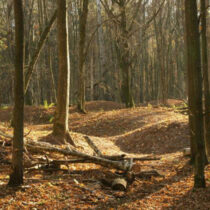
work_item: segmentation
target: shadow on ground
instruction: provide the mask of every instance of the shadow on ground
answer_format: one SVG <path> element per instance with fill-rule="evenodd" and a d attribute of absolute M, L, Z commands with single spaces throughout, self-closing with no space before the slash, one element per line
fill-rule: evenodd
<path fill-rule="evenodd" d="M 210 209 L 210 187 L 208 187 L 204 189 L 199 189 L 188 191 L 184 196 L 179 199 L 174 200 L 173 205 L 165 209 L 171 210 L 171 209 L 175 210 L 186 209 L 201 209 L 206 210 Z M 202 203 L 202 208 L 201 206 Z"/>
<path fill-rule="evenodd" d="M 142 200 L 146 197 L 148 197 L 155 193 L 156 193 L 167 186 L 180 181 L 184 179 L 186 177 L 192 174 L 192 168 L 186 163 L 183 167 L 179 168 L 174 176 L 167 178 L 169 179 L 165 179 L 158 181 L 156 181 L 151 184 L 151 182 L 143 181 L 141 183 L 136 183 L 136 186 L 130 186 L 130 188 L 134 187 L 135 188 L 134 192 L 129 193 L 129 192 L 125 194 L 122 198 L 120 198 L 107 202 L 102 202 L 97 205 L 95 209 L 106 209 L 107 207 L 115 209 L 121 208 L 122 209 L 126 209 L 126 205 L 124 206 L 122 205 L 127 204 L 133 207 L 133 209 L 139 209 L 141 206 L 141 200 Z"/>
<path fill-rule="evenodd" d="M 69 127 L 71 131 L 75 132 L 100 137 L 112 137 L 117 135 L 121 135 L 133 130 L 143 127 L 147 122 L 145 120 L 151 116 L 159 115 L 157 116 L 163 115 L 160 112 L 144 113 L 137 115 L 130 114 L 125 112 L 125 115 L 124 113 L 120 113 L 120 115 L 117 111 L 117 113 L 110 113 L 110 115 L 106 112 L 106 116 L 102 113 L 103 114 L 97 116 L 93 116 L 88 119 L 84 118 L 85 119 L 78 119 L 78 121 L 74 119 L 72 119 L 72 121 L 70 116 Z"/>
<path fill-rule="evenodd" d="M 115 138 L 115 144 L 119 147 L 121 151 L 128 153 L 132 153 L 147 154 L 151 153 L 155 154 L 159 154 L 172 153 L 179 151 L 184 148 L 189 146 L 190 143 L 189 138 L 189 129 L 187 124 L 185 123 L 174 123 L 176 122 L 166 125 L 168 126 L 163 126 L 163 124 L 160 128 L 160 124 L 154 125 L 150 127 L 139 130 L 138 129 L 131 133 L 130 134 L 118 137 Z"/>

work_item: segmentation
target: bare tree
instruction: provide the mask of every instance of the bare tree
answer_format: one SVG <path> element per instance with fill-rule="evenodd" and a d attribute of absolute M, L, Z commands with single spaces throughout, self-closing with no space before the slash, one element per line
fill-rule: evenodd
<path fill-rule="evenodd" d="M 205 156 L 204 144 L 203 123 L 202 100 L 202 86 L 201 69 L 200 46 L 199 33 L 198 26 L 197 9 L 197 5 L 196 0 L 185 0 L 185 10 L 186 32 L 187 54 L 187 64 L 188 86 L 188 92 L 189 114 L 189 119 L 191 142 L 192 159 L 194 166 L 194 187 L 198 188 L 201 187 L 205 187 L 205 178 L 204 174 Z"/>
<path fill-rule="evenodd" d="M 24 32 L 23 13 L 22 0 L 14 0 L 14 4 L 15 26 L 15 46 L 16 44 L 15 52 L 15 83 L 14 94 L 15 98 L 14 113 L 14 135 L 13 142 L 12 165 L 12 171 L 8 185 L 13 186 L 17 186 L 23 184 L 23 150 L 24 146 L 23 137 L 23 131 L 24 127 L 23 123 L 24 119 L 24 86 L 23 67 L 24 45 Z"/>
<path fill-rule="evenodd" d="M 79 46 L 79 74 L 78 93 L 78 108 L 80 112 L 85 113 L 86 113 L 85 106 L 85 72 L 84 68 L 85 56 L 85 51 L 84 53 L 85 47 L 86 31 L 86 27 L 88 11 L 88 6 L 89 0 L 82 0 L 82 7 L 80 12 L 79 25 L 79 33 L 80 37 Z"/>
<path fill-rule="evenodd" d="M 207 47 L 206 28 L 206 0 L 201 0 L 201 31 L 202 49 L 202 65 L 203 73 L 204 81 L 203 79 L 204 87 L 204 93 L 205 101 L 204 99 L 205 105 L 204 103 L 205 108 L 204 123 L 204 127 L 205 131 L 204 132 L 205 136 L 206 150 L 207 155 L 210 159 L 210 101 L 209 84 L 208 65 L 208 58 Z"/>
<path fill-rule="evenodd" d="M 58 53 L 59 67 L 59 71 L 57 97 L 57 103 L 54 122 L 53 129 L 53 134 L 58 137 L 60 138 L 58 143 L 65 143 L 66 141 L 74 145 L 74 144 L 70 136 L 68 127 L 69 105 L 69 94 L 70 72 L 69 55 L 68 34 L 68 27 L 66 5 L 66 0 L 57 0 L 58 16 L 57 21 L 58 37 L 57 35 L 58 43 Z"/>

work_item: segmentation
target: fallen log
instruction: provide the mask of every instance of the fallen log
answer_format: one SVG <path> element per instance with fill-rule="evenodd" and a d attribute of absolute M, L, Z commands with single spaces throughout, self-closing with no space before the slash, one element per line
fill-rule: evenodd
<path fill-rule="evenodd" d="M 130 157 L 126 157 L 126 154 L 116 155 L 109 156 L 107 155 L 103 155 L 96 145 L 94 143 L 90 138 L 89 136 L 84 136 L 84 137 L 89 145 L 94 151 L 97 155 L 103 158 L 111 160 L 128 160 L 132 158 Z M 152 157 L 137 157 L 132 159 L 134 160 L 132 161 L 145 161 L 156 160 L 160 160 L 160 158 Z"/>
<path fill-rule="evenodd" d="M 63 165 L 75 163 L 92 163 L 92 160 L 88 159 L 80 158 L 79 159 L 75 159 L 59 160 L 52 160 L 48 163 L 51 164 L 58 164 Z M 160 158 L 133 158 L 133 161 L 138 160 L 136 161 L 141 161 L 156 160 L 160 160 Z M 124 159 L 120 158 L 122 159 L 118 159 L 122 161 L 123 160 L 128 160 L 132 158 L 126 158 Z M 114 157 L 116 156 L 106 156 L 108 157 L 107 159 Z M 112 159 L 115 160 L 117 159 Z"/>
<path fill-rule="evenodd" d="M 113 180 L 112 185 L 112 189 L 114 190 L 125 191 L 127 187 L 127 183 L 126 179 L 122 178 L 117 178 Z"/>
<path fill-rule="evenodd" d="M 148 157 L 150 156 L 146 157 L 139 157 L 133 158 L 133 161 L 148 161 L 159 160 L 162 158 L 152 157 Z M 129 158 L 124 158 L 126 160 Z"/>
<path fill-rule="evenodd" d="M 80 162 L 87 163 L 93 163 L 101 165 L 106 167 L 113 168 L 124 171 L 130 171 L 133 165 L 133 160 L 157 160 L 157 158 L 144 158 L 146 157 L 140 158 L 125 158 L 125 154 L 113 156 L 107 156 L 103 155 L 100 151 L 90 139 L 91 138 L 87 137 L 85 138 L 88 139 L 89 145 L 92 145 L 93 150 L 98 154 L 102 156 L 96 157 L 98 156 L 93 156 L 77 151 L 69 146 L 65 149 L 60 148 L 50 144 L 51 143 L 41 142 L 35 141 L 29 138 L 24 138 L 24 143 L 26 148 L 33 151 L 38 152 L 47 152 L 45 151 L 52 152 L 56 152 L 61 154 L 66 155 L 77 157 L 80 159 L 76 160 L 69 160 L 69 163 L 82 163 Z M 0 136 L 1 134 L 7 138 L 14 138 L 11 136 L 0 132 Z M 67 162 L 66 159 L 64 162 L 68 163 Z"/>
<path fill-rule="evenodd" d="M 146 179 L 150 179 L 152 177 L 163 177 L 165 176 L 161 174 L 157 171 L 155 170 L 151 170 L 149 171 L 143 171 L 139 173 L 134 174 L 134 177 Z"/>
<path fill-rule="evenodd" d="M 110 160 L 100 157 L 92 156 L 75 150 L 75 149 L 68 147 L 66 149 L 62 149 L 52 145 L 48 143 L 38 142 L 29 139 L 25 139 L 25 145 L 29 150 L 31 149 L 35 151 L 43 151 L 56 152 L 62 154 L 71 156 L 75 156 L 81 158 L 87 159 L 92 161 L 92 163 L 98 164 L 106 167 L 115 168 L 119 170 L 127 171 L 131 169 L 133 165 L 133 161 L 132 159 L 120 161 L 116 161 Z"/>

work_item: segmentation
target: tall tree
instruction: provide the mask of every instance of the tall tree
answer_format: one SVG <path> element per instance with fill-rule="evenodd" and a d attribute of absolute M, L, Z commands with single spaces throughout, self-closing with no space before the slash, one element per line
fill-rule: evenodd
<path fill-rule="evenodd" d="M 99 95 L 99 99 L 102 100 L 106 99 L 110 100 L 111 97 L 110 96 L 109 90 L 108 81 L 111 81 L 111 78 L 109 78 L 109 74 L 110 72 L 108 67 L 107 66 L 107 57 L 105 51 L 103 26 L 102 23 L 103 23 L 102 16 L 101 0 L 96 0 L 97 12 L 97 23 L 99 27 L 97 32 L 98 42 L 98 50 L 99 58 L 98 56 L 99 64 L 99 75 L 101 82 L 100 80 L 101 85 L 98 86 Z M 101 87 L 102 85 L 102 89 Z"/>
<path fill-rule="evenodd" d="M 205 187 L 205 181 L 204 168 L 205 158 L 203 126 L 202 100 L 202 84 L 201 69 L 200 46 L 199 33 L 197 13 L 197 5 L 196 0 L 185 0 L 185 10 L 186 32 L 187 56 L 187 64 L 188 86 L 188 92 L 189 114 L 189 120 L 191 140 L 192 158 L 194 166 L 194 187 L 198 188 L 199 187 Z"/>
<path fill-rule="evenodd" d="M 23 126 L 24 116 L 24 90 L 23 67 L 24 45 L 24 32 L 23 13 L 22 0 L 14 0 L 14 4 L 15 26 L 15 46 L 16 44 L 15 51 L 15 79 L 14 84 L 15 82 L 14 95 L 15 99 L 14 110 L 14 136 L 13 141 L 12 164 L 12 171 L 8 185 L 13 186 L 17 186 L 23 184 L 23 150 L 24 146 L 23 137 L 24 124 Z"/>
<path fill-rule="evenodd" d="M 122 76 L 121 93 L 121 101 L 125 103 L 126 107 L 133 107 L 135 106 L 132 94 L 131 85 L 131 57 L 131 53 L 129 48 L 129 44 L 128 42 L 129 38 L 127 22 L 126 6 L 127 2 L 126 0 L 121 0 L 119 1 L 114 1 L 118 6 L 120 12 L 119 14 L 120 18 L 118 27 L 119 29 L 119 36 L 117 40 L 117 44 L 118 58 Z"/>
<path fill-rule="evenodd" d="M 210 158 L 210 101 L 209 84 L 208 65 L 208 58 L 207 47 L 206 28 L 206 0 L 201 0 L 201 31 L 202 49 L 202 65 L 203 73 L 204 81 L 203 79 L 204 87 L 204 95 L 205 101 L 204 99 L 205 105 L 204 103 L 205 108 L 204 123 L 204 129 L 206 148 L 206 152 L 208 157 Z"/>
<path fill-rule="evenodd" d="M 59 137 L 59 143 L 65 143 L 66 141 L 74 145 L 74 144 L 70 136 L 68 127 L 69 105 L 69 95 L 70 71 L 69 56 L 68 33 L 67 11 L 66 8 L 66 0 L 57 0 L 57 28 L 58 32 L 57 36 L 58 42 L 58 51 L 59 71 L 58 82 L 57 99 L 57 103 L 54 122 L 53 129 L 53 134 L 57 137 Z"/>
<path fill-rule="evenodd" d="M 82 0 L 82 6 L 79 16 L 80 14 L 79 23 L 79 33 L 80 37 L 79 44 L 79 75 L 78 94 L 78 108 L 82 113 L 86 113 L 85 106 L 85 71 L 84 69 L 85 55 L 84 51 L 85 47 L 86 31 L 86 27 L 88 11 L 88 6 L 89 0 Z"/>

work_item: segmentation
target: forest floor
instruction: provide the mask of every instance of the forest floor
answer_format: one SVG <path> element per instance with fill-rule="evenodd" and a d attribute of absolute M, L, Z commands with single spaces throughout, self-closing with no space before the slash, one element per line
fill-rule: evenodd
<path fill-rule="evenodd" d="M 126 109 L 117 103 L 111 102 L 98 101 L 98 102 L 87 102 L 88 114 L 79 114 L 74 106 L 70 108 L 69 125 L 71 135 L 79 150 L 89 154 L 93 154 L 92 150 L 84 140 L 84 135 L 88 135 L 105 155 L 124 154 L 130 157 L 141 157 L 151 155 L 162 158 L 160 160 L 148 161 L 137 161 L 132 170 L 136 173 L 145 170 L 156 170 L 164 176 L 158 177 L 153 177 L 149 179 L 136 179 L 128 188 L 125 192 L 118 191 L 114 191 L 109 187 L 101 185 L 101 179 L 114 173 L 114 170 L 88 163 L 72 164 L 68 167 L 62 166 L 63 170 L 51 172 L 39 169 L 37 170 L 26 171 L 24 175 L 24 185 L 15 189 L 7 186 L 10 171 L 11 147 L 7 146 L 0 146 L 0 209 L 117 209 L 143 209 L 147 210 L 158 209 L 199 209 L 203 210 L 210 209 L 210 165 L 206 166 L 205 172 L 207 188 L 201 189 L 193 190 L 193 170 L 191 165 L 189 165 L 189 158 L 183 156 L 182 149 L 189 146 L 189 135 L 188 120 L 187 116 L 176 112 L 176 109 L 172 107 L 161 107 L 149 105 L 145 106 L 141 106 L 131 109 Z M 52 130 L 51 122 L 54 111 L 54 107 L 33 107 L 25 106 L 25 134 L 34 140 L 41 141 L 49 141 Z M 2 107 L 0 110 L 0 131 L 8 134 L 12 134 L 12 130 L 9 126 L 12 110 L 10 107 Z M 51 158 L 64 158 L 56 154 L 46 154 Z M 0 141 L 8 140 L 0 135 Z M 173 107 L 172 99 L 171 103 Z"/>

